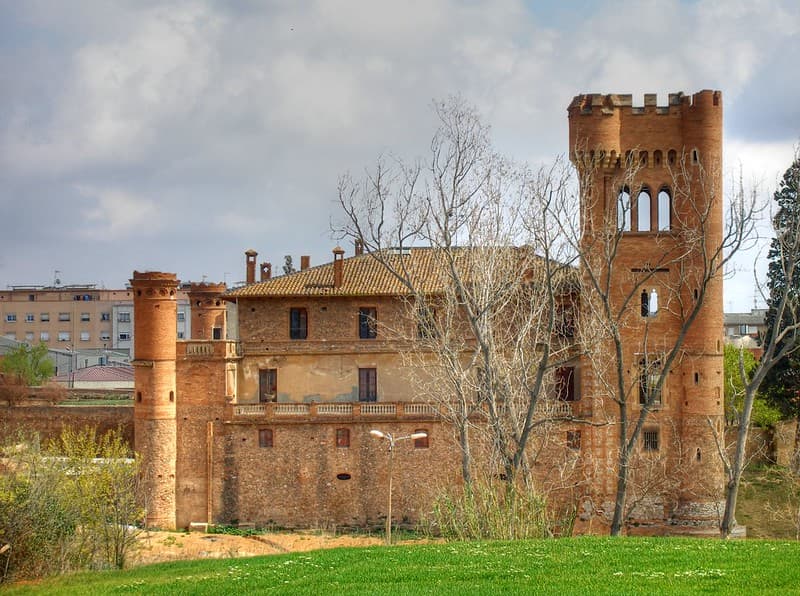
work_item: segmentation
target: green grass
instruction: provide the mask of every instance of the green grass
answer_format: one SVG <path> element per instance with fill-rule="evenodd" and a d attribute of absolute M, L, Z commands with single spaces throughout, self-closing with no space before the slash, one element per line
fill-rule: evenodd
<path fill-rule="evenodd" d="M 335 549 L 255 558 L 180 562 L 142 567 L 124 572 L 99 572 L 58 578 L 35 584 L 7 588 L 6 594 L 52 593 L 65 594 L 217 594 L 221 593 L 330 594 L 597 594 L 730 593 L 735 594 L 800 593 L 800 543 L 785 541 L 724 541 L 709 539 L 583 537 L 570 539 L 480 543 L 449 543 L 408 546 Z"/>
<path fill-rule="evenodd" d="M 96 399 L 80 399 L 63 401 L 57 405 L 64 407 L 79 406 L 133 406 L 133 399 L 120 399 L 110 398 L 108 399 L 98 398 Z"/>

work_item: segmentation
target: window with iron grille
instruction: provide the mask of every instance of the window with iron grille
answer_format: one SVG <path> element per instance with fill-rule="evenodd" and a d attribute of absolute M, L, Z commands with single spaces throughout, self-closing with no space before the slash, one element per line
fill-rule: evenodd
<path fill-rule="evenodd" d="M 372 402 L 377 401 L 377 370 L 374 368 L 359 368 L 359 401 L 366 402 Z"/>
<path fill-rule="evenodd" d="M 290 339 L 307 339 L 308 331 L 308 325 L 307 310 L 304 308 L 290 308 Z"/>
<path fill-rule="evenodd" d="M 567 448 L 575 450 L 580 450 L 581 446 L 581 430 L 575 430 L 571 431 L 566 431 L 566 438 Z"/>
<path fill-rule="evenodd" d="M 374 307 L 360 307 L 358 315 L 359 339 L 373 339 L 377 337 L 377 309 Z"/>
<path fill-rule="evenodd" d="M 645 451 L 659 451 L 659 429 L 645 429 L 643 432 L 643 446 Z"/>

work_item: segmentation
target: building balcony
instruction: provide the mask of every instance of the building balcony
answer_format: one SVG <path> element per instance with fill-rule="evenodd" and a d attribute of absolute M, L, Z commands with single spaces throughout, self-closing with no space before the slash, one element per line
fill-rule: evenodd
<path fill-rule="evenodd" d="M 439 410 L 435 404 L 421 403 L 392 403 L 370 402 L 335 403 L 313 403 L 266 403 L 233 405 L 233 420 L 271 421 L 312 420 L 321 421 L 346 420 L 428 419 L 440 417 Z"/>
<path fill-rule="evenodd" d="M 177 358 L 232 359 L 242 358 L 242 350 L 241 343 L 237 341 L 225 340 L 182 340 L 177 342 Z"/>

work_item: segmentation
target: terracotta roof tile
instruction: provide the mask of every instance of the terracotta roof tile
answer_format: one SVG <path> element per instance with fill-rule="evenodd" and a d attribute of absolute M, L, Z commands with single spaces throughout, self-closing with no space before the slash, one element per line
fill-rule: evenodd
<path fill-rule="evenodd" d="M 232 289 L 223 296 L 227 299 L 267 297 L 319 296 L 391 296 L 404 295 L 409 292 L 404 285 L 373 256 L 368 253 L 343 259 L 343 281 L 340 287 L 334 288 L 334 264 L 331 262 L 301 271 Z M 386 251 L 385 256 L 399 266 L 404 266 L 419 290 L 425 293 L 434 293 L 442 291 L 443 251 L 432 248 L 410 248 L 401 254 L 397 251 Z M 464 263 L 473 249 L 456 249 L 456 259 Z"/>

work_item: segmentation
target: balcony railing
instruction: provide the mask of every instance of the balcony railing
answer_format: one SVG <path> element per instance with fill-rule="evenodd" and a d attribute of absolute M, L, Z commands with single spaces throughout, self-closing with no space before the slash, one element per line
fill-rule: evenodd
<path fill-rule="evenodd" d="M 277 403 L 237 404 L 233 406 L 233 414 L 235 418 L 244 417 L 250 418 L 287 419 L 306 417 L 320 419 L 327 419 L 340 417 L 357 418 L 406 418 L 421 417 L 430 418 L 439 416 L 439 411 L 436 405 L 432 404 L 412 403 L 383 403 L 367 402 L 345 403 L 318 403 Z"/>
<path fill-rule="evenodd" d="M 241 356 L 242 352 L 241 345 L 239 341 L 219 340 L 186 340 L 177 342 L 177 352 L 179 357 L 183 356 L 195 358 L 236 358 Z"/>

